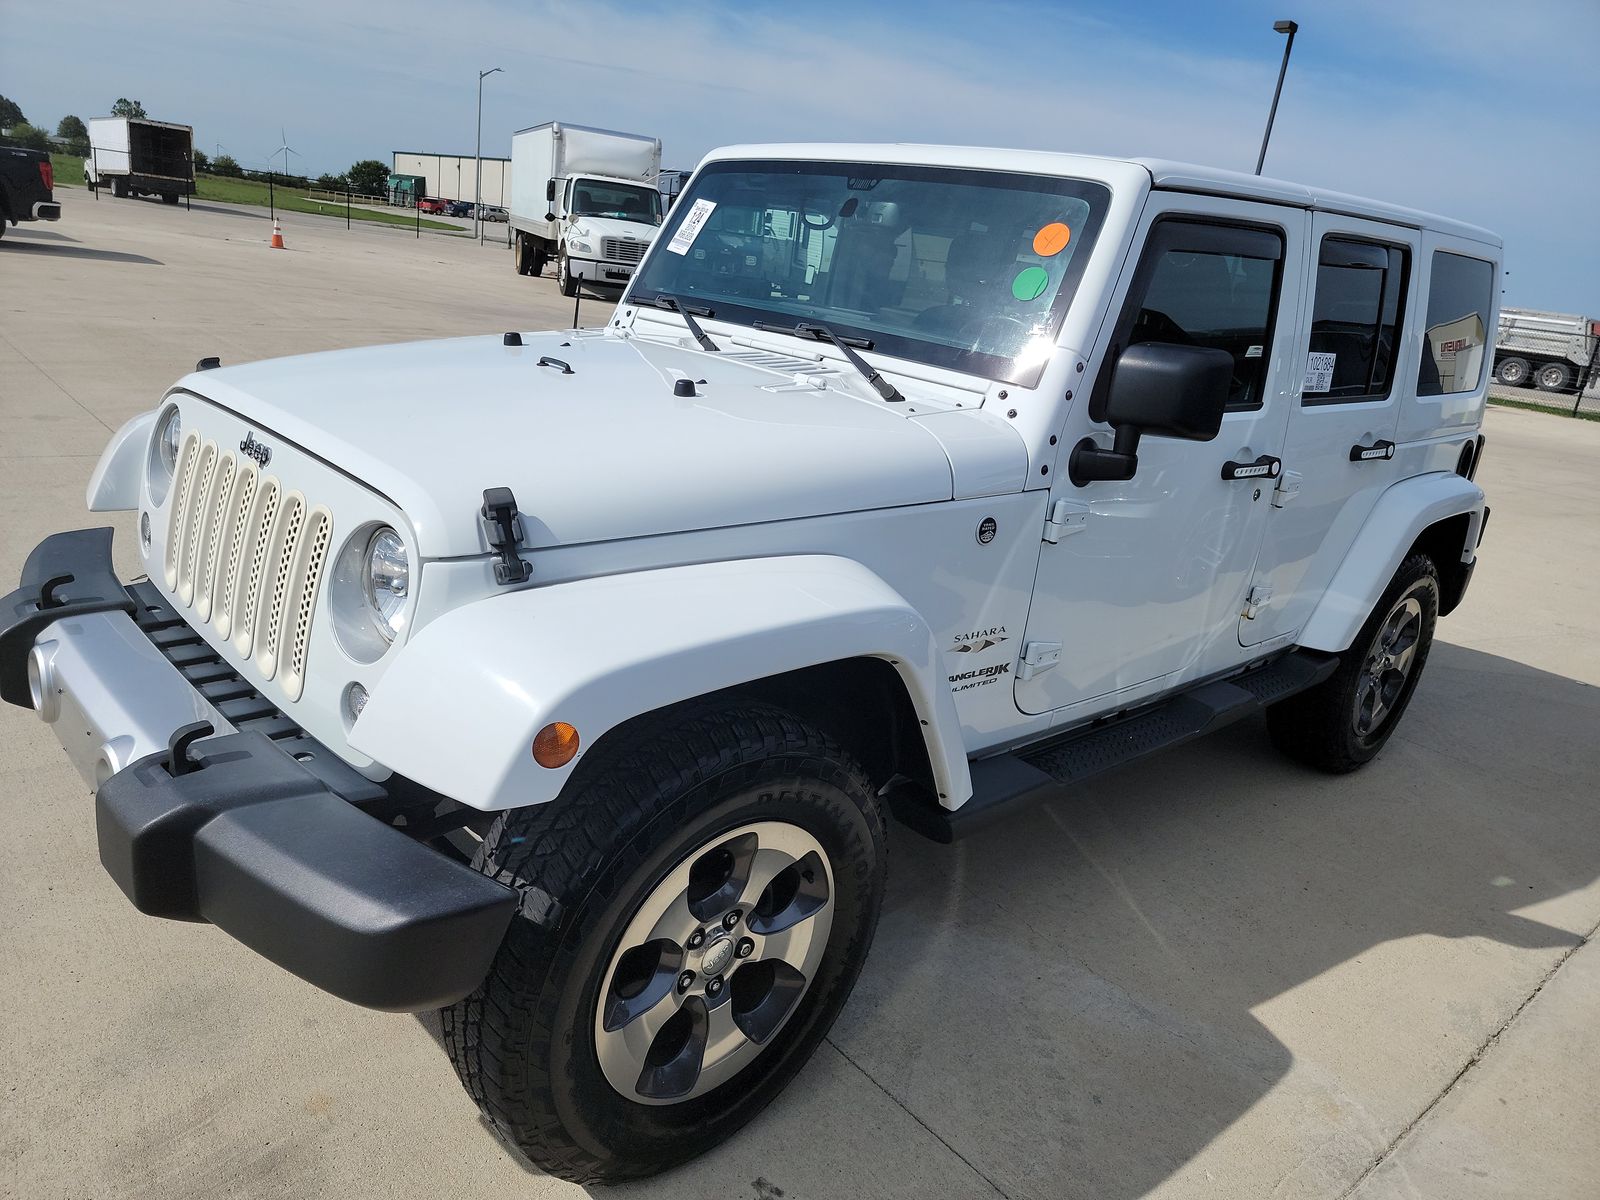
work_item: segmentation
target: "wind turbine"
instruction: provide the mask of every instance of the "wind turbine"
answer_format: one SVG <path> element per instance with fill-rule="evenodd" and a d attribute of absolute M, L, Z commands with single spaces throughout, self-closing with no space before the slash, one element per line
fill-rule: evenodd
<path fill-rule="evenodd" d="M 285 167 L 284 172 L 287 177 L 290 173 L 289 166 L 289 155 L 293 154 L 298 157 L 304 157 L 287 144 L 286 131 L 280 126 L 280 134 L 282 141 L 281 146 L 269 154 L 269 159 L 280 153 L 284 154 Z"/>

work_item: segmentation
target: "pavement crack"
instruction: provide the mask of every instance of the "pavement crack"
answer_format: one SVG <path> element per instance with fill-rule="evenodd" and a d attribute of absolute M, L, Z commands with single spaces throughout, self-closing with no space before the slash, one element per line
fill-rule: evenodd
<path fill-rule="evenodd" d="M 70 391 L 57 380 L 47 369 L 28 354 L 10 338 L 0 334 L 0 339 L 13 349 L 17 355 L 36 370 L 87 416 L 109 432 L 116 432 L 106 422 L 88 408 Z"/>
<path fill-rule="evenodd" d="M 824 1039 L 847 1063 L 858 1071 L 886 1097 L 957 1158 L 1004 1200 L 1011 1200 L 1009 1194 L 926 1122 L 922 1118 L 850 1056 L 830 1035 Z"/>
<path fill-rule="evenodd" d="M 1428 1103 L 1388 1144 L 1347 1188 L 1339 1193 L 1337 1200 L 1347 1200 L 1392 1156 L 1438 1105 L 1446 1099 L 1541 993 L 1547 984 L 1574 954 L 1588 944 L 1600 931 L 1599 923 L 1574 944 L 1566 948 L 1556 961 L 1544 974 L 1533 989 L 1507 1018 L 1481 1043 L 1458 1071 Z"/>

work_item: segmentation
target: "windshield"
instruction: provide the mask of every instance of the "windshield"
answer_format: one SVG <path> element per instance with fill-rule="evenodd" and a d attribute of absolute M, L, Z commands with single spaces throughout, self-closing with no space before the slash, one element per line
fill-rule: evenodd
<path fill-rule="evenodd" d="M 659 224 L 661 219 L 661 195 L 654 187 L 605 182 L 581 178 L 574 181 L 572 188 L 571 216 L 579 217 L 586 216 L 654 224 Z"/>
<path fill-rule="evenodd" d="M 722 320 L 743 324 L 817 321 L 886 353 L 1030 387 L 1043 368 L 1104 216 L 1109 191 L 1104 185 L 1055 177 L 949 168 L 782 161 L 708 163 L 676 206 L 632 293 L 645 302 L 663 293 L 700 302 Z"/>

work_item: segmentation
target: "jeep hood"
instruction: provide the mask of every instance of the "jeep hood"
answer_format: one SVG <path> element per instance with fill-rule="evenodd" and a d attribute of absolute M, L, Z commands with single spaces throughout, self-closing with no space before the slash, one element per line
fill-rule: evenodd
<path fill-rule="evenodd" d="M 529 547 L 582 543 L 931 502 L 952 498 L 952 472 L 940 441 L 918 423 L 877 402 L 848 368 L 826 374 L 826 389 L 795 382 L 795 371 L 818 363 L 729 347 L 721 354 L 591 332 L 524 334 L 522 347 L 506 347 L 497 335 L 330 352 L 247 364 L 189 375 L 176 386 L 210 400 L 257 425 L 257 438 L 290 441 L 386 496 L 408 515 L 424 558 L 476 555 L 486 550 L 477 515 L 485 488 L 509 486 L 515 493 Z M 694 396 L 675 396 L 676 379 L 700 380 Z M 571 367 L 537 364 L 546 355 Z"/>

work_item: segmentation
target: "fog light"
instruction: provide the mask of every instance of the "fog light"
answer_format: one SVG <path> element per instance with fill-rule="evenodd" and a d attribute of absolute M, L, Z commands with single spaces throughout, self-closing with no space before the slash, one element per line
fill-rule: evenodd
<path fill-rule="evenodd" d="M 532 752 L 535 761 L 544 768 L 554 769 L 564 766 L 573 759 L 579 749 L 579 734 L 574 727 L 564 722 L 553 722 L 540 730 L 533 741 Z"/>
<path fill-rule="evenodd" d="M 368 690 L 358 682 L 351 682 L 345 690 L 344 705 L 347 719 L 352 724 L 359 718 L 369 699 Z"/>
<path fill-rule="evenodd" d="M 140 534 L 143 545 L 147 549 L 151 546 L 152 539 L 151 524 L 148 512 L 142 512 L 140 519 Z"/>

